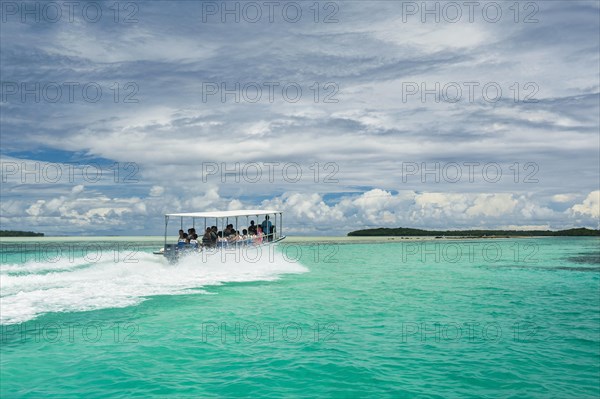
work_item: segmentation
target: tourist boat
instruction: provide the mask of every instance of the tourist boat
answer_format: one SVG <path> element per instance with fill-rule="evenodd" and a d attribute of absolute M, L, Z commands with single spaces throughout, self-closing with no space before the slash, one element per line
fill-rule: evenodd
<path fill-rule="evenodd" d="M 287 237 L 282 234 L 283 219 L 281 211 L 273 210 L 237 210 L 235 211 L 222 211 L 179 213 L 165 214 L 164 248 L 153 253 L 164 256 L 171 262 L 176 261 L 181 255 L 197 252 L 217 251 L 227 248 L 241 248 L 252 246 L 272 245 L 281 241 Z M 252 220 L 258 228 L 263 226 L 270 227 L 270 231 L 265 231 L 262 237 L 250 237 L 233 242 L 225 241 L 208 244 L 202 244 L 202 238 L 207 228 L 215 226 L 219 232 L 225 231 L 226 226 L 232 224 L 235 231 L 241 232 L 249 227 Z M 190 228 L 194 228 L 198 237 L 198 244 L 194 245 L 183 242 L 176 238 L 171 239 L 176 243 L 169 243 L 169 236 L 177 237 L 179 235 L 174 231 L 169 235 L 169 222 L 174 219 L 179 221 L 179 228 L 185 232 Z"/>

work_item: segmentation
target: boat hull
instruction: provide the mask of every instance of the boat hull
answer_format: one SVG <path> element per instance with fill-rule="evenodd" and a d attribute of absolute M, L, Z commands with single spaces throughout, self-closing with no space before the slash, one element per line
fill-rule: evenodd
<path fill-rule="evenodd" d="M 176 244 L 166 244 L 165 247 L 158 251 L 153 252 L 154 254 L 164 256 L 171 263 L 176 263 L 180 258 L 196 255 L 213 255 L 225 251 L 230 251 L 238 249 L 241 250 L 260 247 L 266 247 L 274 245 L 280 242 L 286 238 L 286 236 L 282 236 L 272 241 L 267 241 L 260 244 L 245 244 L 239 243 L 235 244 L 219 245 L 216 247 L 193 248 L 187 247 L 180 247 Z"/>

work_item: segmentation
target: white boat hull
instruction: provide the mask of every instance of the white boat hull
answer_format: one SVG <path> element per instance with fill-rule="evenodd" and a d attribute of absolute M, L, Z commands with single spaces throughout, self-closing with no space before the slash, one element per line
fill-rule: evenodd
<path fill-rule="evenodd" d="M 210 255 L 225 251 L 244 250 L 248 250 L 253 248 L 270 246 L 279 243 L 287 237 L 285 235 L 271 241 L 266 241 L 261 244 L 248 244 L 236 243 L 232 244 L 228 243 L 225 245 L 217 245 L 217 247 L 202 247 L 197 249 L 195 248 L 185 247 L 181 248 L 176 244 L 168 244 L 164 247 L 152 254 L 164 256 L 172 263 L 176 262 L 183 256 L 188 256 L 196 254 L 199 255 Z"/>

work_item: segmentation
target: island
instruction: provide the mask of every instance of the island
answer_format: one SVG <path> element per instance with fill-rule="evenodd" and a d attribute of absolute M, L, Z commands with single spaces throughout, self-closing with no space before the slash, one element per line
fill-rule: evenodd
<path fill-rule="evenodd" d="M 398 228 L 375 228 L 352 231 L 346 235 L 351 236 L 402 236 L 406 237 L 411 236 L 433 236 L 441 238 L 446 237 L 522 237 L 549 236 L 600 236 L 600 230 L 584 228 L 576 228 L 556 231 L 546 230 L 426 230 L 400 227 Z"/>
<path fill-rule="evenodd" d="M 28 231 L 20 231 L 4 230 L 0 230 L 0 237 L 44 237 L 44 233 L 39 233 Z"/>

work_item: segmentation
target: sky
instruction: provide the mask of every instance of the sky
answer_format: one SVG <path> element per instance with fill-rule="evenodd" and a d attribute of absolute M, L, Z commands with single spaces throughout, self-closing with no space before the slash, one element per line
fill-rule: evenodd
<path fill-rule="evenodd" d="M 376 227 L 407 227 L 431 229 L 560 229 L 577 227 L 600 228 L 600 5 L 599 1 L 480 1 L 476 2 L 344 1 L 130 1 L 18 2 L 0 1 L 0 95 L 1 229 L 37 231 L 50 235 L 162 235 L 164 213 L 246 209 L 276 209 L 284 212 L 284 233 L 294 235 L 343 235 L 353 230 Z"/>

